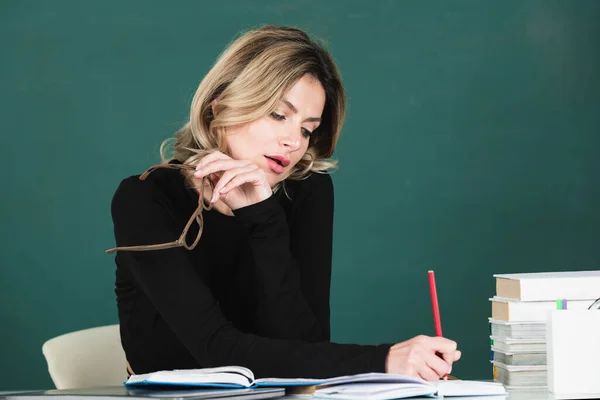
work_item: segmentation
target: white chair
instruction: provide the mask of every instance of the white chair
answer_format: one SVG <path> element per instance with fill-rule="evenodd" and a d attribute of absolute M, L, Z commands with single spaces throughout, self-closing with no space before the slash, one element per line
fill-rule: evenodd
<path fill-rule="evenodd" d="M 66 389 L 105 386 L 119 386 L 127 379 L 126 366 L 126 358 L 120 340 L 119 325 L 109 325 L 76 331 L 58 336 L 45 342 L 42 347 L 42 351 L 47 363 L 50 376 L 57 389 Z"/>

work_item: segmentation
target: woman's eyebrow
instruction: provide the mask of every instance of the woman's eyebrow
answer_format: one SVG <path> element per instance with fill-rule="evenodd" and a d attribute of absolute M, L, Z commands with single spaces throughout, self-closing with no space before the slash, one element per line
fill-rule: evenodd
<path fill-rule="evenodd" d="M 285 99 L 280 100 L 289 108 L 292 113 L 297 114 L 298 112 L 296 107 L 289 101 Z M 321 122 L 321 118 L 319 117 L 308 117 L 310 118 L 306 118 L 305 121 L 310 122 Z"/>

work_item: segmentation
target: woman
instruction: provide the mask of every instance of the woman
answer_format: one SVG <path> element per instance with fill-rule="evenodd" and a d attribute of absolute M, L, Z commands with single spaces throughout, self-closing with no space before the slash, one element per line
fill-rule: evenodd
<path fill-rule="evenodd" d="M 329 306 L 333 220 L 333 188 L 331 178 L 325 171 L 335 165 L 331 158 L 343 123 L 345 108 L 345 96 L 339 73 L 330 55 L 300 30 L 285 27 L 267 26 L 243 34 L 227 48 L 200 84 L 192 102 L 190 120 L 176 135 L 172 157 L 162 157 L 170 162 L 123 181 L 114 195 L 112 210 L 117 248 L 116 292 L 123 346 L 132 370 L 139 374 L 156 370 L 198 368 L 225 365 L 241 365 L 250 368 L 257 377 L 309 377 L 320 378 L 373 371 L 410 374 L 434 381 L 447 374 L 460 355 L 454 342 L 444 338 L 420 336 L 395 345 L 367 346 L 331 343 Z"/>

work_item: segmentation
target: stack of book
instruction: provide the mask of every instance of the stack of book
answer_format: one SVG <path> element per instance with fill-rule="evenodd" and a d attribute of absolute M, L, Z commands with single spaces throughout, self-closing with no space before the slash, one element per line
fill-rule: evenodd
<path fill-rule="evenodd" d="M 600 271 L 572 271 L 568 272 L 501 274 L 493 275 L 496 279 L 496 295 L 490 299 L 492 303 L 492 315 L 490 319 L 490 338 L 494 380 L 502 382 L 507 389 L 542 389 L 547 387 L 546 347 L 546 321 L 548 312 L 558 308 L 577 309 L 587 309 L 600 295 Z"/>

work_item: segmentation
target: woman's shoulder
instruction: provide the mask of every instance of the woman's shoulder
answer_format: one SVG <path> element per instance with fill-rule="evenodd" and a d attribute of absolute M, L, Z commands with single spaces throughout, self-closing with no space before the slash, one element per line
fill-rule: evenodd
<path fill-rule="evenodd" d="M 321 198 L 326 197 L 332 197 L 334 193 L 333 181 L 329 173 L 325 172 L 321 173 L 313 173 L 301 180 L 287 180 L 284 185 L 284 192 L 292 201 L 301 200 L 308 196 L 319 197 Z"/>
<path fill-rule="evenodd" d="M 333 190 L 333 183 L 330 174 L 326 172 L 320 173 L 312 173 L 304 180 L 304 184 L 308 189 L 313 190 Z"/>
<path fill-rule="evenodd" d="M 121 181 L 118 186 L 113 197 L 113 205 L 121 203 L 133 203 L 164 202 L 164 200 L 175 200 L 182 197 L 186 193 L 184 182 L 184 178 L 178 170 L 173 169 L 159 168 L 150 173 L 143 181 L 139 179 L 140 175 L 129 176 Z"/>

